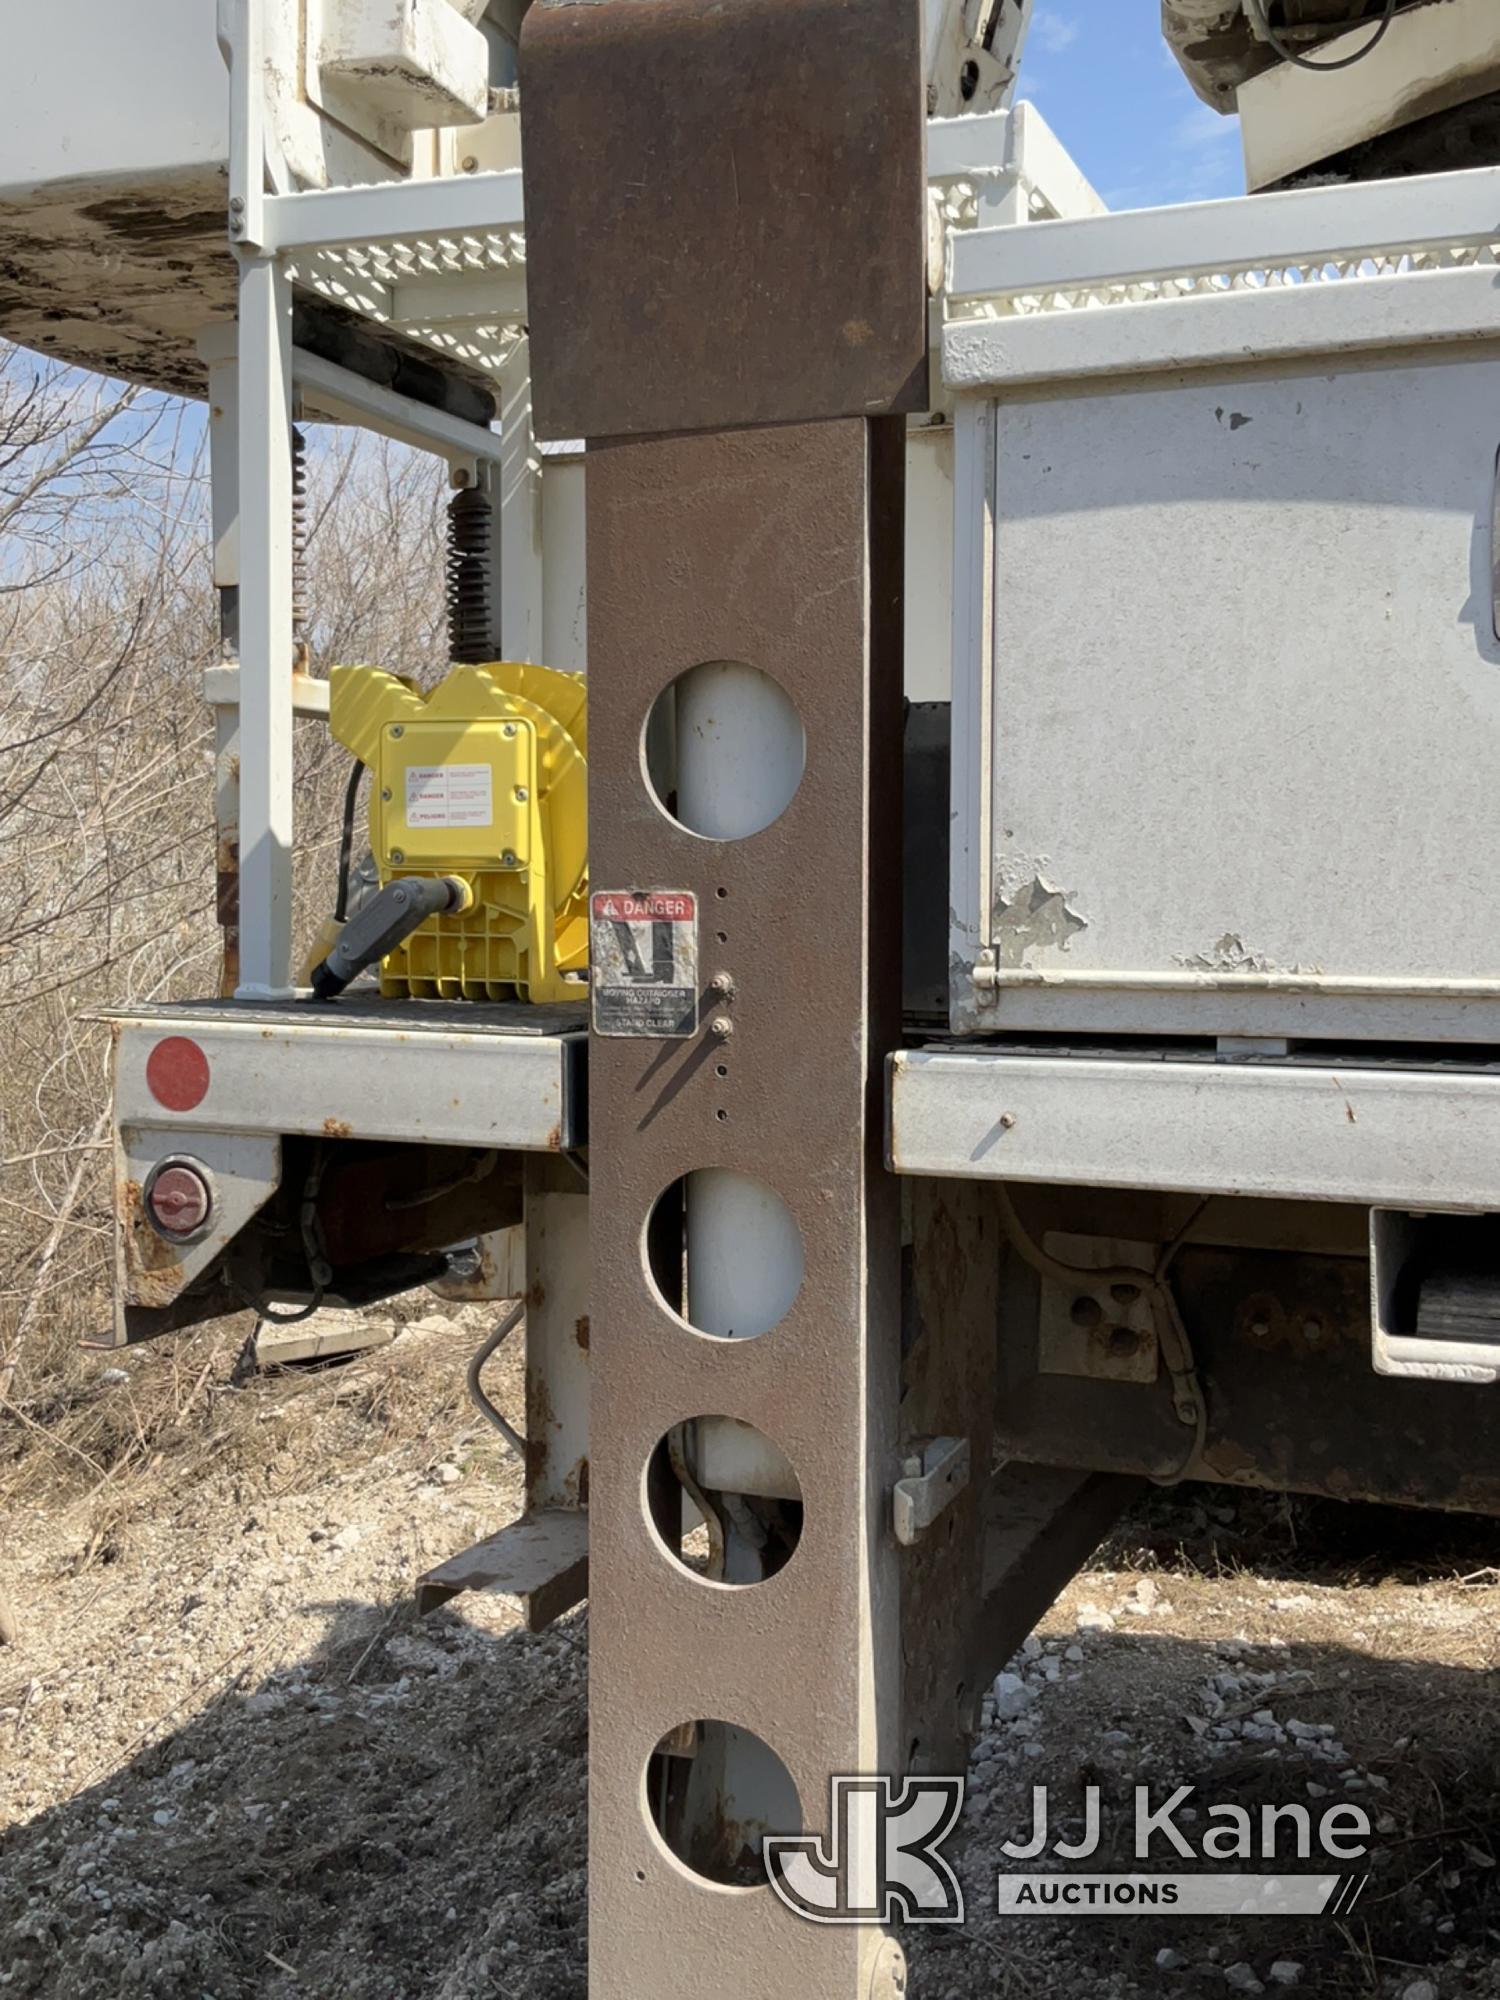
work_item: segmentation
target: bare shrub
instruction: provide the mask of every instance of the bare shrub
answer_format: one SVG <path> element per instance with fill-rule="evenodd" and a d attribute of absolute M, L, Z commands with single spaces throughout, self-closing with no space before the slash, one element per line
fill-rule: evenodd
<path fill-rule="evenodd" d="M 13 1466 L 38 1449 L 68 1457 L 64 1419 L 87 1382 L 76 1345 L 108 1327 L 113 1230 L 109 1193 L 108 1034 L 94 1018 L 101 1008 L 215 993 L 220 945 L 214 918 L 213 736 L 200 679 L 221 652 L 209 563 L 207 443 L 201 408 L 99 381 L 0 346 L 0 1050 L 0 1431 Z M 415 454 L 350 434 L 313 432 L 309 464 L 313 641 L 316 661 L 370 660 L 430 678 L 442 662 L 441 469 Z M 298 927 L 305 941 L 328 907 L 346 756 L 316 722 L 297 729 Z M 198 1343 L 187 1342 L 171 1370 L 165 1420 L 182 1419 L 181 1364 Z M 154 1425 L 141 1420 L 120 1446 L 147 1451 Z"/>

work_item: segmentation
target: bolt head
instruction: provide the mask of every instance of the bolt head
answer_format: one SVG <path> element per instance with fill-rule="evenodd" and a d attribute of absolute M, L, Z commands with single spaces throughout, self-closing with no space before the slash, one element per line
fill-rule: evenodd
<path fill-rule="evenodd" d="M 392 863 L 398 865 L 404 863 L 405 859 L 404 851 L 398 848 L 393 848 L 390 852 L 390 859 Z"/>
<path fill-rule="evenodd" d="M 710 1024 L 712 1036 L 722 1039 L 730 1037 L 733 1032 L 733 1022 L 724 1016 L 716 1016 Z"/>
<path fill-rule="evenodd" d="M 514 723 L 507 723 L 503 725 L 502 732 L 503 737 L 510 739 L 516 738 L 517 732 L 517 725 Z"/>
<path fill-rule="evenodd" d="M 514 798 L 517 803 L 526 803 L 529 799 L 529 792 L 527 788 L 523 786 L 517 786 L 514 791 Z"/>
<path fill-rule="evenodd" d="M 508 868 L 517 866 L 517 856 L 514 850 L 508 848 L 503 851 L 502 858 L 502 865 Z"/>
<path fill-rule="evenodd" d="M 400 739 L 404 734 L 404 726 L 399 724 L 390 726 L 389 734 L 394 739 Z"/>
<path fill-rule="evenodd" d="M 393 791 L 388 787 L 382 789 L 381 796 L 383 802 L 390 802 L 393 798 Z"/>
<path fill-rule="evenodd" d="M 732 975 L 726 972 L 720 972 L 714 976 L 711 982 L 711 990 L 722 996 L 727 997 L 733 994 L 735 990 L 735 983 Z"/>

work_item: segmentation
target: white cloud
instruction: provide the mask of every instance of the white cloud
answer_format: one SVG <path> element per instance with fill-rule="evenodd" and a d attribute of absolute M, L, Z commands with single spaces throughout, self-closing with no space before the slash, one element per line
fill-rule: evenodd
<path fill-rule="evenodd" d="M 1029 35 L 1030 42 L 1038 45 L 1048 54 L 1062 54 L 1077 42 L 1080 32 L 1079 24 L 1049 10 L 1034 17 Z"/>
<path fill-rule="evenodd" d="M 1178 121 L 1172 135 L 1172 143 L 1177 150 L 1197 152 L 1238 138 L 1238 124 L 1234 118 L 1224 116 L 1203 104 L 1198 104 Z"/>

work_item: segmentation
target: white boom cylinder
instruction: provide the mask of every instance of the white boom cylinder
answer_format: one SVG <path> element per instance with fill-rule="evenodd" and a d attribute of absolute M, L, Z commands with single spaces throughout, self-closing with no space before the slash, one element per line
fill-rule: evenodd
<path fill-rule="evenodd" d="M 709 662 L 689 672 L 678 682 L 676 719 L 678 816 L 695 833 L 721 841 L 747 837 L 773 822 L 787 806 L 800 783 L 805 755 L 804 731 L 794 706 L 779 685 L 760 670 L 739 662 Z M 766 1331 L 784 1316 L 802 1284 L 802 1245 L 795 1220 L 780 1198 L 756 1179 L 715 1168 L 694 1173 L 688 1180 L 686 1219 L 689 1313 L 697 1328 L 727 1337 L 749 1337 Z M 725 912 L 730 944 L 719 948 L 724 971 L 733 967 L 733 914 Z M 733 1064 L 733 1037 L 725 1039 L 724 1060 Z"/>

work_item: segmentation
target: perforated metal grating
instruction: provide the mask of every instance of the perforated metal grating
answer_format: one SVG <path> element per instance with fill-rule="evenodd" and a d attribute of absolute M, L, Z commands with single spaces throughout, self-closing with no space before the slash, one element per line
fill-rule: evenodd
<path fill-rule="evenodd" d="M 1199 267 L 1154 278 L 1065 288 L 951 297 L 946 303 L 950 319 L 1029 317 L 1091 309 L 1303 287 L 1356 283 L 1373 278 L 1400 278 L 1500 265 L 1500 242 L 1484 245 L 1460 243 L 1440 248 L 1427 247 L 1383 255 L 1335 258 L 1224 270 Z"/>
<path fill-rule="evenodd" d="M 522 335 L 525 316 L 525 241 L 522 229 L 512 228 L 483 234 L 350 244 L 300 253 L 287 261 L 292 281 L 327 300 L 380 324 L 398 327 L 404 335 L 487 372 L 497 374 Z M 412 315 L 402 308 L 401 288 L 436 283 L 453 288 L 441 319 Z M 513 280 L 514 299 L 498 312 L 485 281 Z"/>

